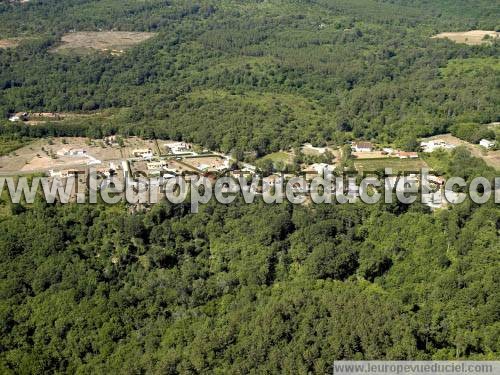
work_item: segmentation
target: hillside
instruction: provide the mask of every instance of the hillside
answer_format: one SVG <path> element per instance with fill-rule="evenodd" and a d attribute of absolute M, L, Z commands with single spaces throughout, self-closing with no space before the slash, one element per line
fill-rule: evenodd
<path fill-rule="evenodd" d="M 9 172 L 63 174 L 52 169 L 86 168 L 97 160 L 110 177 L 111 167 L 126 179 L 132 158 L 147 173 L 153 160 L 163 171 L 176 162 L 180 169 L 213 177 L 207 172 L 218 160 L 218 172 L 251 167 L 271 178 L 276 170 L 297 173 L 317 164 L 335 164 L 335 172 L 382 172 L 389 160 L 396 171 L 410 171 L 427 165 L 444 177 L 462 177 L 468 184 L 479 175 L 492 182 L 497 176 L 500 110 L 500 43 L 498 39 L 460 43 L 432 36 L 475 30 L 500 31 L 500 2 L 487 0 L 62 0 L 0 2 L 0 156 L 0 188 Z M 130 205 L 45 203 L 38 195 L 34 203 L 11 203 L 5 190 L 0 190 L 0 374 L 331 374 L 334 360 L 500 360 L 500 208 L 492 197 L 485 205 L 466 200 L 461 204 L 440 206 L 434 210 L 422 203 L 332 204 L 246 204 L 240 198 L 231 206 L 210 202 L 191 214 L 189 204 Z M 437 135 L 452 143 L 449 148 L 422 154 L 419 140 Z M 356 159 L 351 152 L 357 143 L 374 150 L 378 158 Z M 491 140 L 491 151 L 477 144 L 485 137 Z M 71 153 L 84 155 L 77 166 Z"/>

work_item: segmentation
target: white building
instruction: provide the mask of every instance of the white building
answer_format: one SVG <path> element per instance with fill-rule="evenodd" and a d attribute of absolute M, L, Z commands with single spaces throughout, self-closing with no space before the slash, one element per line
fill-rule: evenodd
<path fill-rule="evenodd" d="M 372 151 L 374 147 L 372 143 L 370 142 L 366 142 L 362 141 L 364 142 L 354 142 L 351 147 L 352 147 L 352 151 L 357 152 L 370 152 Z"/>
<path fill-rule="evenodd" d="M 145 160 L 147 160 L 151 159 L 154 155 L 152 149 L 148 148 L 149 149 L 136 149 L 132 151 L 133 156 L 136 157 L 141 157 Z"/>
<path fill-rule="evenodd" d="M 163 146 L 173 154 L 181 154 L 188 153 L 192 151 L 192 147 L 190 144 L 183 142 L 176 142 L 172 143 L 166 144 Z"/>
<path fill-rule="evenodd" d="M 447 150 L 455 148 L 456 146 L 439 139 L 435 139 L 437 140 L 425 141 L 427 142 L 421 142 L 420 145 L 422 148 L 423 152 L 427 153 L 431 153 L 439 149 L 443 149 Z"/>
<path fill-rule="evenodd" d="M 485 139 L 481 139 L 479 143 L 482 146 L 488 149 L 494 147 L 495 143 L 496 142 Z"/>

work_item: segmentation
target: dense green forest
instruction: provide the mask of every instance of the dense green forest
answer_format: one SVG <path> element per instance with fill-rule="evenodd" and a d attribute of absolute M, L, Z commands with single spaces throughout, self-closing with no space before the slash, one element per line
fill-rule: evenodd
<path fill-rule="evenodd" d="M 500 348 L 499 209 L 493 202 L 479 207 L 467 201 L 461 205 L 432 214 L 422 205 L 330 205 L 309 207 L 284 204 L 279 206 L 259 204 L 204 205 L 199 214 L 190 214 L 188 206 L 162 203 L 143 213 L 131 215 L 125 206 L 83 205 L 48 205 L 39 201 L 30 207 L 13 206 L 0 222 L 0 322 L 0 373 L 124 373 L 131 374 L 154 373 L 285 373 L 290 374 L 327 373 L 334 359 L 498 359 Z M 494 172 L 463 149 L 456 149 L 445 162 L 445 173 L 458 174 L 468 179 L 476 175 L 494 176 Z"/>
<path fill-rule="evenodd" d="M 45 204 L 13 205 L 0 195 L 0 374 L 319 374 L 330 373 L 333 359 L 500 359 L 500 208 L 492 201 L 481 206 L 468 202 L 433 212 L 422 204 L 274 205 L 236 203 L 228 206 L 212 203 L 202 206 L 198 215 L 189 213 L 189 205 L 162 203 L 133 214 L 130 206 Z M 8 153 L 34 138 L 58 136 L 102 137 L 106 133 L 185 140 L 223 151 L 254 152 L 259 156 L 305 143 L 342 145 L 353 139 L 375 140 L 383 144 L 415 145 L 415 138 L 448 132 L 473 142 L 492 133 L 483 125 L 500 120 L 499 41 L 473 46 L 430 37 L 443 31 L 500 30 L 500 2 L 488 0 L 223 0 L 219 1 L 169 0 L 32 0 L 24 4 L 0 2 L 0 38 L 24 38 L 16 48 L 0 49 L 0 154 Z M 102 52 L 80 54 L 54 52 L 65 32 L 102 30 L 149 31 L 157 35 L 118 56 Z M 427 163 L 447 176 L 494 178 L 497 173 L 460 146 L 451 152 L 438 151 L 426 157 Z M 91 116 L 38 125 L 10 123 L 7 115 L 21 110 L 96 113 Z"/>
<path fill-rule="evenodd" d="M 498 25 L 500 5 L 493 1 L 379 1 L 372 0 L 262 1 L 116 1 L 48 0 L 13 5 L 3 4 L 0 9 L 0 36 L 24 37 L 25 41 L 17 48 L 0 50 L 0 110 L 5 117 L 10 112 L 29 110 L 50 111 L 80 111 L 113 109 L 116 115 L 98 123 L 106 129 L 117 128 L 125 134 L 131 128 L 146 135 L 159 134 L 192 141 L 225 151 L 240 149 L 268 153 L 310 141 L 318 144 L 341 143 L 347 139 L 363 138 L 389 142 L 444 132 L 457 123 L 481 124 L 499 120 L 498 70 L 499 42 L 473 46 L 429 38 L 438 32 L 475 29 L 494 30 Z M 61 54 L 52 51 L 64 32 L 84 30 L 154 31 L 159 35 L 118 57 L 103 53 L 84 55 Z M 471 63 L 476 74 L 462 74 L 465 69 L 471 70 Z"/>

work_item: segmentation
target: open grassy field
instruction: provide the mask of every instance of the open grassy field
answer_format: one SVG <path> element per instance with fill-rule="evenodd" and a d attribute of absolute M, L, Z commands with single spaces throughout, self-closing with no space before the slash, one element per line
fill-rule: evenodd
<path fill-rule="evenodd" d="M 446 32 L 438 34 L 432 37 L 436 39 L 448 39 L 457 43 L 461 43 L 469 45 L 477 45 L 485 43 L 490 43 L 491 39 L 499 38 L 500 33 L 495 31 L 479 30 L 472 30 L 465 32 Z M 485 39 L 485 36 L 489 36 L 490 39 Z"/>
<path fill-rule="evenodd" d="M 119 55 L 124 52 L 125 49 L 130 48 L 137 44 L 145 41 L 156 35 L 155 33 L 147 32 L 133 32 L 111 31 L 105 31 L 101 32 L 76 32 L 63 35 L 61 39 L 62 44 L 54 49 L 54 51 L 61 52 L 61 51 L 84 52 L 90 52 L 93 50 L 108 52 Z"/>
<path fill-rule="evenodd" d="M 284 164 L 291 164 L 293 161 L 293 156 L 292 154 L 288 152 L 280 151 L 281 152 L 277 152 L 269 154 L 260 159 L 261 160 L 270 160 L 274 163 L 276 163 L 280 162 Z"/>
<path fill-rule="evenodd" d="M 403 172 L 420 171 L 421 168 L 427 168 L 428 166 L 423 160 L 419 159 L 410 159 L 388 158 L 384 158 L 380 159 L 370 159 L 356 160 L 354 163 L 356 169 L 360 172 L 370 172 L 380 170 L 387 168 L 392 168 L 394 173 Z"/>

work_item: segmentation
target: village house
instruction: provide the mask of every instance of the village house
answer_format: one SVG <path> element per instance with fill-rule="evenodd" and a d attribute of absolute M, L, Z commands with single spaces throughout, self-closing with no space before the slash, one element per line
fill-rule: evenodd
<path fill-rule="evenodd" d="M 456 148 L 455 147 L 457 146 L 448 143 L 442 140 L 437 139 L 435 140 L 428 141 L 424 142 L 421 142 L 420 145 L 422 149 L 423 152 L 427 153 L 431 153 L 439 149 L 446 149 L 444 150 Z"/>
<path fill-rule="evenodd" d="M 373 144 L 371 142 L 361 141 L 359 142 L 354 142 L 351 147 L 353 152 L 372 152 L 372 151 L 374 148 Z"/>
<path fill-rule="evenodd" d="M 135 149 L 132 151 L 132 155 L 135 157 L 141 157 L 146 160 L 147 159 L 151 159 L 153 156 L 154 155 L 152 149 L 150 148 L 146 149 Z"/>
<path fill-rule="evenodd" d="M 488 149 L 489 149 L 494 147 L 495 143 L 496 142 L 485 139 L 481 139 L 479 143 L 481 147 L 482 146 Z"/>
<path fill-rule="evenodd" d="M 186 153 L 191 152 L 192 148 L 193 147 L 189 144 L 184 142 L 177 142 L 173 143 L 165 144 L 164 146 L 167 150 L 168 151 L 173 154 L 182 154 Z"/>
<path fill-rule="evenodd" d="M 48 171 L 49 177 L 56 178 L 67 178 L 71 176 L 75 176 L 83 174 L 85 174 L 85 170 L 69 169 L 67 170 L 59 170 L 61 171 L 50 170 Z"/>

